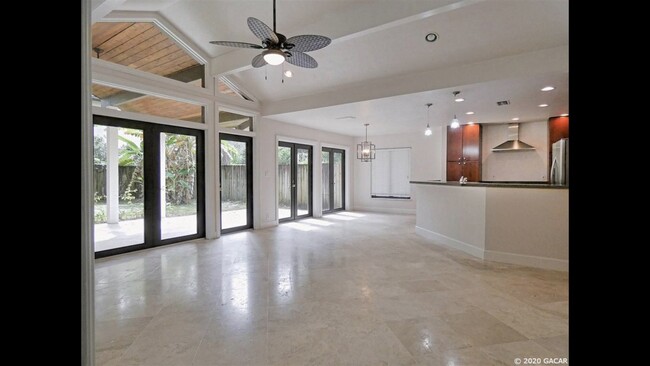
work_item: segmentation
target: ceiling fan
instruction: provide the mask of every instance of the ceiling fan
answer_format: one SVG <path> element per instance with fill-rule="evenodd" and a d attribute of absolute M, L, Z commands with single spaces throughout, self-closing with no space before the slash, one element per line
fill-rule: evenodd
<path fill-rule="evenodd" d="M 247 18 L 248 26 L 252 33 L 262 41 L 262 45 L 243 42 L 227 41 L 210 41 L 212 44 L 231 47 L 258 49 L 266 49 L 262 53 L 254 57 L 251 63 L 253 67 L 258 68 L 267 64 L 274 65 L 280 65 L 285 61 L 296 66 L 307 68 L 315 68 L 319 65 L 316 60 L 304 52 L 314 51 L 326 47 L 331 43 L 331 39 L 327 37 L 318 35 L 299 35 L 287 39 L 284 35 L 276 32 L 276 17 L 275 0 L 273 0 L 273 30 L 260 20 L 253 17 Z"/>

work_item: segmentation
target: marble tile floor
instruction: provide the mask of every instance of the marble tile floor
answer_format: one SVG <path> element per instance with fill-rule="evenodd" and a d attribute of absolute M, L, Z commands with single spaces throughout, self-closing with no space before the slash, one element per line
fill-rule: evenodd
<path fill-rule="evenodd" d="M 227 234 L 216 240 L 198 240 L 96 260 L 96 365 L 380 365 L 514 365 L 517 357 L 568 358 L 568 274 L 500 263 L 480 261 L 460 251 L 445 248 L 415 235 L 415 216 L 357 212 L 340 212 L 317 219 L 311 218 L 261 230 Z"/>

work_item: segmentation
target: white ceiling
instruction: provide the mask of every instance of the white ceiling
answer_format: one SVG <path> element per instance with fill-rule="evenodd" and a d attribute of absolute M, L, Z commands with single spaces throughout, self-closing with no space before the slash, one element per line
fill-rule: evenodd
<path fill-rule="evenodd" d="M 276 101 L 338 88 L 368 80 L 469 63 L 567 44 L 568 25 L 566 3 L 559 1 L 501 1 L 483 2 L 344 41 L 333 44 L 323 49 L 310 53 L 319 63 L 318 69 L 306 69 L 287 65 L 294 73 L 294 77 L 283 84 L 278 80 L 281 76 L 281 67 L 268 67 L 247 70 L 236 74 L 240 81 L 250 92 L 263 101 Z M 438 33 L 439 39 L 434 43 L 427 43 L 423 36 L 432 31 Z M 250 50 L 250 58 L 256 55 L 256 51 Z M 269 80 L 264 80 L 265 72 Z"/>
<path fill-rule="evenodd" d="M 475 64 L 485 61 L 568 45 L 568 0 L 277 0 L 277 30 L 288 37 L 300 34 L 322 34 L 333 39 L 331 46 L 310 53 L 319 63 L 318 69 L 305 69 L 286 64 L 294 73 L 294 77 L 281 82 L 282 66 L 253 69 L 248 65 L 258 51 L 209 45 L 209 40 L 229 40 L 258 43 L 246 25 L 246 17 L 253 16 L 272 26 L 272 0 L 105 0 L 116 11 L 156 11 L 212 57 L 212 70 L 225 74 L 242 86 L 265 106 L 331 92 L 344 91 L 380 80 L 402 79 L 422 72 Z M 431 102 L 431 124 L 448 123 L 456 110 L 461 121 L 467 121 L 464 111 L 471 109 L 476 112 L 475 119 L 482 123 L 506 122 L 516 114 L 523 121 L 538 120 L 568 111 L 568 75 L 564 71 L 532 77 L 512 76 L 489 82 L 459 80 L 453 87 L 384 98 L 273 115 L 269 118 L 353 136 L 363 136 L 363 122 L 370 122 L 369 134 L 387 134 L 420 131 L 426 124 L 425 103 Z M 461 90 L 467 101 L 459 104 L 451 102 L 453 90 Z M 424 42 L 424 36 L 430 32 L 439 33 L 439 40 L 434 43 Z M 550 83 L 558 89 L 543 95 L 538 88 Z M 496 108 L 495 101 L 510 98 L 512 106 Z M 355 115 L 357 119 L 335 120 L 344 115 Z M 536 107 L 541 103 L 551 104 L 548 108 Z"/>
<path fill-rule="evenodd" d="M 462 124 L 472 121 L 479 123 L 512 123 L 511 118 L 518 117 L 520 122 L 540 121 L 568 112 L 568 74 L 564 74 L 546 75 L 527 78 L 502 80 L 437 90 L 315 109 L 275 115 L 269 118 L 280 121 L 352 136 L 361 136 L 365 134 L 364 123 L 371 123 L 368 129 L 369 135 L 385 135 L 419 131 L 423 133 L 427 123 L 427 110 L 426 103 L 433 103 L 429 110 L 430 127 L 449 125 L 455 113 Z M 465 102 L 454 102 L 452 92 L 457 90 L 462 92 L 458 95 L 465 98 Z M 555 86 L 555 90 L 542 93 L 541 88 L 548 85 Z M 511 104 L 506 106 L 497 106 L 496 101 L 510 100 Z M 351 115 L 356 119 L 337 119 Z M 549 107 L 541 108 L 537 105 L 546 103 Z M 469 111 L 474 111 L 475 115 L 465 115 Z"/>

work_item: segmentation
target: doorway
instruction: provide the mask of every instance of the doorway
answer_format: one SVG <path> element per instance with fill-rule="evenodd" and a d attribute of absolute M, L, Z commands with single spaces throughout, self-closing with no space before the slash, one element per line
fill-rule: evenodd
<path fill-rule="evenodd" d="M 306 217 L 312 216 L 312 179 L 313 167 L 312 146 L 285 142 L 278 142 L 277 156 L 278 166 L 278 215 L 279 221 L 288 221 Z"/>
<path fill-rule="evenodd" d="M 341 149 L 329 148 L 323 147 L 321 152 L 322 156 L 322 207 L 323 213 L 327 213 L 345 209 L 345 151 Z"/>
<path fill-rule="evenodd" d="M 204 204 L 204 134 L 202 130 L 197 130 L 96 115 L 92 117 L 94 125 L 94 173 L 95 201 L 94 205 L 95 253 L 97 258 L 198 238 L 205 236 Z"/>
<path fill-rule="evenodd" d="M 253 168 L 252 137 L 221 133 L 219 137 L 220 147 L 220 171 L 221 233 L 225 233 L 253 228 Z"/>

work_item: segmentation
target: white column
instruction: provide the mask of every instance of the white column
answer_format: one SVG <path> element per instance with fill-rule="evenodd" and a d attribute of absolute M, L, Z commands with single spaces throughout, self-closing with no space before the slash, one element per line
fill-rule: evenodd
<path fill-rule="evenodd" d="M 166 133 L 161 133 L 160 136 L 160 191 L 161 213 L 161 220 L 166 217 L 166 155 L 166 148 L 165 143 L 166 137 Z"/>
<path fill-rule="evenodd" d="M 90 35 L 91 1 L 81 1 L 81 114 L 81 239 L 81 366 L 95 366 L 94 321 L 94 267 L 93 208 L 93 128 L 91 112 L 91 104 Z"/>
<path fill-rule="evenodd" d="M 209 128 L 204 132 L 205 150 L 205 230 L 207 239 L 219 238 L 219 234 L 217 224 L 219 222 L 218 197 L 219 193 L 217 188 L 219 179 L 218 174 L 219 155 L 220 150 L 217 146 L 218 142 L 218 130 L 216 126 L 218 115 L 218 109 L 215 103 L 210 103 L 205 106 L 205 122 Z M 210 80 L 215 81 L 210 75 Z"/>
<path fill-rule="evenodd" d="M 119 168 L 118 145 L 118 127 L 107 127 L 107 148 L 106 152 L 107 156 L 106 184 L 106 191 L 107 195 L 106 199 L 107 207 L 107 222 L 110 224 L 119 223 Z"/>

